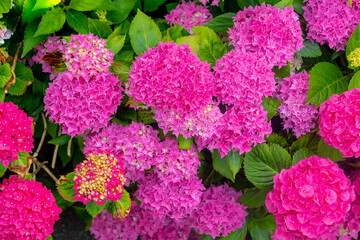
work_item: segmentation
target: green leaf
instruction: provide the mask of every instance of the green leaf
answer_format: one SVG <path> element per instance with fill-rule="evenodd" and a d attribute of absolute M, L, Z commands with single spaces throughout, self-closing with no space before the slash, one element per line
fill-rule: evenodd
<path fill-rule="evenodd" d="M 16 65 L 15 72 L 16 77 L 16 81 L 14 85 L 11 85 L 9 89 L 9 93 L 12 95 L 21 95 L 25 92 L 27 85 L 28 82 L 33 82 L 34 80 L 33 74 L 31 69 L 25 66 L 25 63 L 18 61 Z"/>
<path fill-rule="evenodd" d="M 47 35 L 55 32 L 60 30 L 64 24 L 66 20 L 66 15 L 62 8 L 58 7 L 54 9 L 47 12 L 42 18 L 40 23 L 34 36 L 35 37 L 42 35 Z"/>
<path fill-rule="evenodd" d="M 40 44 L 48 38 L 48 36 L 46 35 L 35 37 L 34 36 L 38 26 L 37 22 L 33 22 L 33 23 L 27 25 L 27 26 L 25 29 L 24 43 L 23 50 L 21 57 L 22 58 L 24 58 L 26 54 L 30 51 L 36 46 Z"/>
<path fill-rule="evenodd" d="M 34 111 L 34 109 L 38 106 L 40 102 L 40 98 L 35 96 L 32 92 L 33 91 L 27 91 L 25 95 L 24 96 L 24 107 L 26 111 L 26 112 L 30 113 Z"/>
<path fill-rule="evenodd" d="M 144 0 L 144 11 L 147 12 L 152 12 L 157 10 L 160 6 L 166 2 L 166 0 Z"/>
<path fill-rule="evenodd" d="M 175 24 L 175 26 L 168 29 L 168 31 L 170 38 L 174 41 L 183 36 L 185 36 L 189 35 L 189 34 L 186 29 L 185 29 L 177 24 Z"/>
<path fill-rule="evenodd" d="M 108 48 L 115 54 L 116 54 L 121 50 L 124 45 L 126 36 L 124 35 L 120 35 L 122 36 L 115 36 L 107 39 L 106 43 Z"/>
<path fill-rule="evenodd" d="M 254 7 L 259 4 L 259 1 L 257 0 L 237 0 L 238 6 L 242 9 L 244 9 L 244 7 L 248 7 L 250 6 Z"/>
<path fill-rule="evenodd" d="M 77 183 L 73 180 L 75 175 L 75 172 L 70 172 L 72 173 L 68 173 L 65 177 L 63 175 L 56 184 L 58 192 L 62 198 L 70 202 L 75 202 L 74 197 L 76 193 L 75 189 L 74 188 L 74 184 Z"/>
<path fill-rule="evenodd" d="M 283 0 L 279 1 L 276 5 L 277 8 L 283 8 L 289 6 L 287 7 L 291 7 L 293 4 L 293 0 Z"/>
<path fill-rule="evenodd" d="M 134 7 L 136 2 L 140 3 L 140 1 L 138 0 L 116 0 L 112 3 L 116 6 L 116 10 L 114 11 L 108 11 L 107 14 L 107 18 L 116 24 L 119 23 L 123 22 L 128 16 Z"/>
<path fill-rule="evenodd" d="M 357 71 L 351 79 L 349 84 L 348 86 L 348 90 L 350 90 L 356 88 L 360 88 L 360 71 Z"/>
<path fill-rule="evenodd" d="M 297 52 L 295 53 L 298 55 L 302 57 L 318 57 L 322 55 L 322 53 L 319 44 L 316 42 L 313 43 L 309 40 L 305 40 L 303 43 L 304 47 Z"/>
<path fill-rule="evenodd" d="M 74 9 L 78 11 L 89 11 L 94 10 L 98 8 L 102 5 L 104 1 L 102 0 L 71 0 L 70 4 L 69 4 L 68 8 L 70 8 Z"/>
<path fill-rule="evenodd" d="M 317 152 L 319 142 L 321 138 L 317 133 L 312 133 L 301 137 L 294 142 L 290 148 L 291 152 L 291 153 L 295 153 L 297 151 L 302 148 L 308 148 L 310 151 Z"/>
<path fill-rule="evenodd" d="M 0 162 L 0 177 L 2 177 L 5 173 L 7 169 L 7 167 L 4 167 L 2 162 Z"/>
<path fill-rule="evenodd" d="M 278 66 L 275 66 L 273 69 L 274 72 L 276 77 L 287 78 L 285 77 L 290 77 L 291 73 L 291 69 L 290 64 L 288 61 L 287 65 L 284 66 L 279 69 Z"/>
<path fill-rule="evenodd" d="M 99 205 L 92 200 L 92 201 L 87 203 L 86 205 L 86 209 L 90 215 L 94 218 L 105 208 L 105 204 L 103 204 Z"/>
<path fill-rule="evenodd" d="M 5 84 L 9 81 L 12 75 L 10 67 L 10 65 L 11 64 L 7 63 L 1 66 L 0 67 L 0 89 L 4 88 Z"/>
<path fill-rule="evenodd" d="M 291 164 L 291 157 L 289 153 L 284 149 L 278 145 L 274 144 L 257 144 L 250 152 L 246 153 L 244 163 L 245 174 L 249 181 L 253 183 L 256 187 L 260 189 L 265 189 L 273 187 L 273 179 L 276 174 L 280 173 L 282 169 L 286 169 L 290 168 Z"/>
<path fill-rule="evenodd" d="M 234 23 L 234 19 L 232 18 L 236 17 L 236 14 L 234 13 L 226 13 L 216 17 L 204 25 L 210 28 L 216 32 L 219 33 L 223 34 L 227 34 L 229 28 L 233 28 Z"/>
<path fill-rule="evenodd" d="M 106 202 L 105 206 L 108 211 L 114 216 L 112 217 L 123 219 L 127 216 L 130 210 L 131 204 L 131 199 L 129 193 L 125 190 L 123 190 L 121 200 L 115 201 L 104 201 Z"/>
<path fill-rule="evenodd" d="M 242 228 L 240 228 L 230 233 L 226 236 L 221 238 L 218 239 L 220 240 L 236 240 L 245 239 L 245 238 L 247 234 L 247 226 L 246 226 Z"/>
<path fill-rule="evenodd" d="M 186 150 L 190 149 L 193 144 L 193 138 L 184 138 L 180 133 L 179 136 L 178 135 L 177 140 L 179 144 L 178 148 L 180 149 L 184 149 Z"/>
<path fill-rule="evenodd" d="M 82 207 L 77 206 L 73 206 L 74 209 L 76 213 L 80 220 L 86 223 L 92 222 L 92 216 L 86 211 L 85 207 L 81 206 Z"/>
<path fill-rule="evenodd" d="M 265 201 L 267 194 L 270 190 L 271 189 L 262 190 L 255 188 L 251 188 L 253 189 L 246 189 L 242 196 L 240 197 L 239 202 L 240 203 L 250 208 L 254 208 L 260 207 L 265 205 Z"/>
<path fill-rule="evenodd" d="M 352 0 L 348 0 L 350 7 L 352 7 Z"/>
<path fill-rule="evenodd" d="M 11 0 L 1 0 L 0 3 L 0 13 L 8 13 L 11 7 Z"/>
<path fill-rule="evenodd" d="M 98 36 L 101 38 L 107 38 L 112 32 L 112 30 L 110 26 L 106 23 L 99 20 L 95 19 L 88 18 L 89 31 L 93 33 L 93 34 Z"/>
<path fill-rule="evenodd" d="M 72 137 L 66 134 L 64 134 L 60 136 L 54 138 L 47 143 L 57 145 L 63 145 L 67 143 L 68 143 L 68 142 L 71 138 Z"/>
<path fill-rule="evenodd" d="M 22 22 L 25 23 L 30 23 L 34 20 L 41 17 L 42 16 L 48 11 L 48 8 L 43 9 L 33 10 L 34 7 L 36 3 L 36 0 L 24 0 L 22 18 Z"/>
<path fill-rule="evenodd" d="M 275 232 L 277 225 L 274 216 L 271 214 L 270 214 L 266 216 L 261 218 L 255 219 L 252 220 L 252 223 L 260 228 L 264 230 Z"/>
<path fill-rule="evenodd" d="M 5 95 L 5 94 L 4 90 L 0 90 L 0 102 L 3 103 L 4 103 Z"/>
<path fill-rule="evenodd" d="M 240 170 L 243 160 L 242 156 L 240 156 L 238 152 L 233 152 L 233 150 L 230 151 L 227 155 L 222 158 L 218 150 L 216 148 L 212 153 L 213 162 L 213 166 L 215 170 L 221 174 L 223 176 L 235 182 L 235 177 L 238 171 Z"/>
<path fill-rule="evenodd" d="M 149 17 L 138 9 L 138 11 L 132 22 L 129 30 L 130 40 L 132 46 L 134 50 L 137 55 L 148 50 L 148 48 L 156 47 L 161 39 L 162 35 L 158 27 L 154 21 Z"/>
<path fill-rule="evenodd" d="M 317 64 L 311 69 L 310 74 L 309 90 L 308 91 L 307 103 L 311 103 L 319 107 L 321 103 L 328 100 L 331 95 L 336 94 L 341 94 L 347 90 L 348 82 L 347 78 L 343 76 L 342 72 L 334 65 L 330 63 L 326 62 L 322 62 Z"/>
<path fill-rule="evenodd" d="M 347 56 L 353 51 L 357 48 L 360 48 L 360 26 L 359 24 L 352 34 L 348 41 L 346 48 L 346 56 Z"/>
<path fill-rule="evenodd" d="M 116 60 L 112 63 L 112 67 L 114 72 L 116 76 L 118 76 L 120 81 L 124 83 L 128 82 L 128 75 L 130 71 L 130 67 L 132 63 L 133 62 L 122 60 Z"/>
<path fill-rule="evenodd" d="M 262 105 L 265 111 L 267 111 L 267 118 L 269 122 L 277 112 L 279 105 L 284 101 L 282 100 L 277 100 L 271 97 L 267 97 L 262 99 Z"/>
<path fill-rule="evenodd" d="M 82 13 L 75 10 L 71 10 L 71 9 L 66 12 L 66 18 L 69 25 L 71 27 L 76 31 L 81 34 L 86 34 L 86 36 L 89 32 L 88 20 L 85 14 Z"/>
<path fill-rule="evenodd" d="M 321 138 L 320 142 L 319 142 L 317 154 L 319 157 L 326 158 L 330 158 L 334 163 L 343 159 L 343 154 L 337 149 L 332 146 L 326 144 L 322 138 Z"/>
<path fill-rule="evenodd" d="M 307 148 L 301 148 L 295 152 L 293 156 L 292 165 L 294 165 L 298 163 L 298 162 L 302 160 L 311 157 L 309 156 L 317 155 L 314 152 Z"/>
<path fill-rule="evenodd" d="M 289 146 L 285 138 L 274 133 L 273 133 L 268 136 L 270 137 L 266 137 L 265 135 L 265 139 L 267 143 L 272 143 L 277 144 L 284 148 L 288 148 Z"/>
<path fill-rule="evenodd" d="M 260 226 L 255 223 L 254 223 L 252 224 L 251 225 L 250 234 L 252 238 L 252 239 L 261 240 L 270 240 L 272 239 L 269 231 L 267 230 L 262 229 Z"/>
<path fill-rule="evenodd" d="M 42 9 L 46 8 L 50 8 L 54 6 L 55 6 L 61 2 L 61 0 L 37 0 L 35 5 L 33 9 L 34 10 Z"/>

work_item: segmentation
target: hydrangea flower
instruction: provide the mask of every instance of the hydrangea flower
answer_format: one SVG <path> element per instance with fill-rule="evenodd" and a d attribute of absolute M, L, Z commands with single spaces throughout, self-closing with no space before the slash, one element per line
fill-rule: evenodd
<path fill-rule="evenodd" d="M 213 6 L 218 6 L 218 5 L 220 1 L 221 0 L 213 0 L 211 4 Z M 204 5 L 205 5 L 209 2 L 211 1 L 209 0 L 199 0 L 199 2 L 203 4 Z"/>
<path fill-rule="evenodd" d="M 262 97 L 268 97 L 275 89 L 275 83 L 274 74 L 271 70 L 271 67 L 265 59 L 254 53 L 243 52 L 234 50 L 231 51 L 218 60 L 214 68 L 215 78 L 217 86 L 217 90 L 216 95 L 221 102 L 224 104 L 240 106 L 249 103 L 260 102 Z"/>
<path fill-rule="evenodd" d="M 347 59 L 349 63 L 350 66 L 354 68 L 360 67 L 360 48 L 357 48 L 351 52 L 347 57 Z"/>
<path fill-rule="evenodd" d="M 17 154 L 24 151 L 29 153 L 33 147 L 33 142 L 34 140 L 32 136 L 33 129 L 32 128 L 33 118 L 27 117 L 26 113 L 22 110 L 19 110 L 17 105 L 15 105 L 11 102 L 2 103 L 0 102 L 0 162 L 6 167 L 12 162 L 18 159 Z"/>
<path fill-rule="evenodd" d="M 212 98 L 215 92 L 215 82 L 208 63 L 200 61 L 196 55 L 192 52 L 188 45 L 178 45 L 172 42 L 168 42 L 164 43 L 160 42 L 158 47 L 151 48 L 140 56 L 136 60 L 130 70 L 129 79 L 128 83 L 126 84 L 127 94 L 134 98 L 134 102 L 140 102 L 148 106 L 161 110 L 165 110 L 179 112 L 188 112 L 192 113 L 204 109 L 205 106 L 212 103 Z"/>
<path fill-rule="evenodd" d="M 85 204 L 92 200 L 99 205 L 105 203 L 105 200 L 115 201 L 120 200 L 123 192 L 123 186 L 126 180 L 124 176 L 124 171 L 122 161 L 119 157 L 109 153 L 91 152 L 86 155 L 86 160 L 78 164 L 75 169 L 75 175 L 74 180 L 76 183 L 74 186 L 76 193 L 73 199 L 81 201 Z"/>
<path fill-rule="evenodd" d="M 62 211 L 56 206 L 55 199 L 51 192 L 39 182 L 32 180 L 19 179 L 17 176 L 13 175 L 8 179 L 4 179 L 0 187 L 0 239 L 15 240 L 32 239 L 45 240 L 53 231 L 54 222 L 60 219 L 59 215 Z"/>
<path fill-rule="evenodd" d="M 307 31 L 308 29 L 307 39 L 318 42 L 321 44 L 328 43 L 330 48 L 338 51 L 341 50 L 345 50 L 345 47 L 351 35 L 360 21 L 360 5 L 356 0 L 353 3 L 351 8 L 347 0 L 336 0 L 331 2 L 324 0 L 306 0 L 306 5 L 303 7 L 304 11 L 303 17 L 307 22 Z"/>
<path fill-rule="evenodd" d="M 200 26 L 212 20 L 212 16 L 209 10 L 204 6 L 197 5 L 195 1 L 187 2 L 183 1 L 182 3 L 178 5 L 175 9 L 171 10 L 169 14 L 164 16 L 170 26 L 174 26 L 175 23 L 181 26 L 185 29 L 192 33 L 192 27 L 195 26 Z"/>
<path fill-rule="evenodd" d="M 355 197 L 354 190 L 349 180 L 341 169 L 329 159 L 323 159 L 317 156 L 312 156 L 301 161 L 287 170 L 282 170 L 280 174 L 276 174 L 274 178 L 274 189 L 268 193 L 265 203 L 267 208 L 275 217 L 277 228 L 275 233 L 278 239 L 335 239 L 339 232 L 339 227 L 344 223 L 345 217 L 348 212 Z"/>
<path fill-rule="evenodd" d="M 270 65 L 277 65 L 282 66 L 286 65 L 286 61 L 290 61 L 293 57 L 295 52 L 299 50 L 303 47 L 303 40 L 301 36 L 302 32 L 300 26 L 300 21 L 298 21 L 298 15 L 294 12 L 293 8 L 286 7 L 282 9 L 263 3 L 261 6 L 249 7 L 237 13 L 237 17 L 234 17 L 234 27 L 228 31 L 231 45 L 235 46 L 235 49 L 247 52 L 255 52 L 266 58 Z"/>
<path fill-rule="evenodd" d="M 4 44 L 4 40 L 9 39 L 10 39 L 11 35 L 12 37 L 13 32 L 6 27 L 5 25 L 1 24 L 1 21 L 0 24 L 0 44 Z"/>
<path fill-rule="evenodd" d="M 45 109 L 50 116 L 50 120 L 62 125 L 62 132 L 68 134 L 73 137 L 77 134 L 83 133 L 86 130 L 91 130 L 98 131 L 103 127 L 107 125 L 111 118 L 111 115 L 115 113 L 121 102 L 123 88 L 121 87 L 121 83 L 114 74 L 104 71 L 92 76 L 88 75 L 84 78 L 78 75 L 73 75 L 68 70 L 59 74 L 57 78 L 51 83 L 46 91 L 46 96 L 44 97 Z"/>
<path fill-rule="evenodd" d="M 226 183 L 218 187 L 212 186 L 203 193 L 201 202 L 192 213 L 191 216 L 192 227 L 198 230 L 200 234 L 204 234 L 211 235 L 214 239 L 218 236 L 225 236 L 229 233 L 237 229 L 241 228 L 246 218 L 247 212 L 245 211 L 246 207 L 239 203 L 238 200 L 242 193 L 235 190 L 236 189 L 230 188 Z"/>
<path fill-rule="evenodd" d="M 344 157 L 354 157 L 358 158 L 360 155 L 360 89 L 356 88 L 338 95 L 337 93 L 330 97 L 328 101 L 323 102 L 320 106 L 319 115 L 319 130 L 318 134 L 324 139 L 325 143 L 339 149 L 344 155 Z"/>
<path fill-rule="evenodd" d="M 292 129 L 296 137 L 298 138 L 313 130 L 315 128 L 316 122 L 318 115 L 318 107 L 312 104 L 306 104 L 307 96 L 308 92 L 310 75 L 305 71 L 298 74 L 293 74 L 289 77 L 284 79 L 279 86 L 276 96 L 277 100 L 283 100 L 283 102 L 279 105 L 278 112 L 280 116 L 283 120 L 283 125 L 286 130 Z"/>

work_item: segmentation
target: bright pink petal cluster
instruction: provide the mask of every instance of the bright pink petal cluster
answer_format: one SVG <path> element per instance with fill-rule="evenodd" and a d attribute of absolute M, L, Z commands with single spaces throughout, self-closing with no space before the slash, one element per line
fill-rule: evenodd
<path fill-rule="evenodd" d="M 306 104 L 307 96 L 308 92 L 310 75 L 305 71 L 298 74 L 292 74 L 290 77 L 286 78 L 280 83 L 276 97 L 279 100 L 283 100 L 283 102 L 279 105 L 278 112 L 280 116 L 283 120 L 283 125 L 286 130 L 292 129 L 296 137 L 300 137 L 313 130 L 315 127 L 318 115 L 318 107 L 312 104 Z"/>
<path fill-rule="evenodd" d="M 275 89 L 275 83 L 274 74 L 271 70 L 271 67 L 264 58 L 254 53 L 244 52 L 232 50 L 221 58 L 214 67 L 215 78 L 217 86 L 217 90 L 216 95 L 221 102 L 224 104 L 240 106 L 249 103 L 260 102 L 261 98 L 270 96 Z"/>
<path fill-rule="evenodd" d="M 358 1 L 354 1 L 351 8 L 347 0 L 336 0 L 331 2 L 324 0 L 305 0 L 306 4 L 303 8 L 304 10 L 304 18 L 307 22 L 307 29 L 308 31 L 307 38 L 312 41 L 316 41 L 322 44 L 328 43 L 330 48 L 337 50 L 345 50 L 345 47 L 352 33 L 360 22 L 360 5 Z"/>
<path fill-rule="evenodd" d="M 324 102 L 320 105 L 319 116 L 319 130 L 318 134 L 324 139 L 325 143 L 339 149 L 344 155 L 344 157 L 354 157 L 358 158 L 360 155 L 360 89 L 356 88 L 339 95 L 335 94 L 329 98 L 329 100 Z"/>
<path fill-rule="evenodd" d="M 0 162 L 7 168 L 8 164 L 18 159 L 17 154 L 24 151 L 29 153 L 33 147 L 33 142 L 34 140 L 32 136 L 33 129 L 32 128 L 33 118 L 27 117 L 26 113 L 22 110 L 19 110 L 17 105 L 15 105 L 11 102 L 2 103 L 0 102 Z"/>
<path fill-rule="evenodd" d="M 55 221 L 60 220 L 59 215 L 62 211 L 56 206 L 55 199 L 51 192 L 39 182 L 32 180 L 19 179 L 17 176 L 13 175 L 8 179 L 4 179 L 0 187 L 0 239 L 13 240 L 20 240 L 33 239 L 44 240 L 52 234 Z"/>
<path fill-rule="evenodd" d="M 174 26 L 175 23 L 181 26 L 187 30 L 191 33 L 192 33 L 192 27 L 195 26 L 200 26 L 212 20 L 212 16 L 209 10 L 205 6 L 197 5 L 195 1 L 185 2 L 184 0 L 182 3 L 178 5 L 175 9 L 171 10 L 169 14 L 164 16 L 170 26 Z"/>
<path fill-rule="evenodd" d="M 263 3 L 261 6 L 250 7 L 238 12 L 237 17 L 234 18 L 234 27 L 228 31 L 231 45 L 235 46 L 235 49 L 247 52 L 255 52 L 266 58 L 270 65 L 277 65 L 282 66 L 286 65 L 286 61 L 290 61 L 293 57 L 294 53 L 303 47 L 303 40 L 301 36 L 302 32 L 300 26 L 300 21 L 298 21 L 298 15 L 294 12 L 293 8 L 286 7 L 282 9 Z"/>
<path fill-rule="evenodd" d="M 75 175 L 74 180 L 76 183 L 74 186 L 76 193 L 73 199 L 81 201 L 85 204 L 92 200 L 99 205 L 105 203 L 105 200 L 115 201 L 120 200 L 123 192 L 123 186 L 126 180 L 124 174 L 123 164 L 120 157 L 114 155 L 109 153 L 91 152 L 86 155 L 86 160 L 78 164 L 75 169 Z"/>
<path fill-rule="evenodd" d="M 121 87 L 121 83 L 115 75 L 109 72 L 99 72 L 95 75 L 83 77 L 79 75 L 73 75 L 68 70 L 59 74 L 57 78 L 51 83 L 46 91 L 46 96 L 44 97 L 45 109 L 50 116 L 50 120 L 62 125 L 63 132 L 72 136 L 82 133 L 86 130 L 90 130 L 99 131 L 99 129 L 107 125 L 111 118 L 111 115 L 115 113 L 121 102 L 123 88 Z"/>
<path fill-rule="evenodd" d="M 287 170 L 282 170 L 280 174 L 276 174 L 274 178 L 274 189 L 267 195 L 265 203 L 270 213 L 274 214 L 277 225 L 276 236 L 280 239 L 335 239 L 339 232 L 339 228 L 344 222 L 346 214 L 349 212 L 351 205 L 355 198 L 354 189 L 351 185 L 350 181 L 344 174 L 343 170 L 339 168 L 337 164 L 328 159 L 323 159 L 317 156 L 312 156 L 301 161 Z"/>
<path fill-rule="evenodd" d="M 220 1 L 221 0 L 213 0 L 211 4 L 213 6 L 218 6 L 218 5 Z M 199 2 L 203 4 L 204 5 L 205 5 L 209 2 L 211 1 L 209 0 L 199 0 Z"/>
<path fill-rule="evenodd" d="M 200 234 L 204 234 L 211 235 L 214 239 L 219 236 L 225 236 L 229 233 L 237 229 L 242 228 L 247 212 L 245 211 L 246 207 L 239 203 L 238 200 L 242 193 L 235 190 L 236 189 L 230 188 L 226 183 L 218 187 L 212 186 L 205 191 L 202 196 L 201 201 L 191 216 L 192 227 L 198 230 Z"/>

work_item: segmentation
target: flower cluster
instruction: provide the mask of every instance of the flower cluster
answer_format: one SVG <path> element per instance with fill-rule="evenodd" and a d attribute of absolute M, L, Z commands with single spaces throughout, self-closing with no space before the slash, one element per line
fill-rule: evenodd
<path fill-rule="evenodd" d="M 19 110 L 17 105 L 15 105 L 11 102 L 3 103 L 0 102 L 0 161 L 6 168 L 9 163 L 14 161 L 18 159 L 17 154 L 24 151 L 29 153 L 33 146 L 33 142 L 34 140 L 32 136 L 33 131 L 32 126 L 33 119 L 27 116 L 23 110 Z"/>
<path fill-rule="evenodd" d="M 105 203 L 105 200 L 115 201 L 120 200 L 125 182 L 123 165 L 119 157 L 109 153 L 92 152 L 86 155 L 86 160 L 77 165 L 75 169 L 75 175 L 74 180 L 76 183 L 74 186 L 76 193 L 73 199 L 81 201 L 85 204 L 92 200 L 99 205 Z"/>
<path fill-rule="evenodd" d="M 330 48 L 337 50 L 344 50 L 348 40 L 360 21 L 360 6 L 355 0 L 351 8 L 347 0 L 336 0 L 331 2 L 324 0 L 306 0 L 306 5 L 303 7 L 304 11 L 303 17 L 307 22 L 307 29 L 308 31 L 307 38 L 312 41 L 316 41 L 321 44 L 328 43 Z"/>
<path fill-rule="evenodd" d="M 0 44 L 4 44 L 4 40 L 9 39 L 13 33 L 13 32 L 6 27 L 6 26 L 1 24 L 1 21 L 0 24 Z"/>
<path fill-rule="evenodd" d="M 308 95 L 309 81 L 310 77 L 306 71 L 297 74 L 293 74 L 289 77 L 284 79 L 279 86 L 276 98 L 283 101 L 279 106 L 278 110 L 280 117 L 284 120 L 283 125 L 286 130 L 292 129 L 296 137 L 300 137 L 313 130 L 315 126 L 318 114 L 318 107 L 314 105 L 310 104 L 306 105 L 307 93 Z"/>
<path fill-rule="evenodd" d="M 329 98 L 329 100 L 324 102 L 320 105 L 319 116 L 319 130 L 318 134 L 324 139 L 325 143 L 339 149 L 344 155 L 344 157 L 359 157 L 360 155 L 360 89 L 356 88 L 339 95 L 335 94 Z"/>
<path fill-rule="evenodd" d="M 250 7 L 238 12 L 237 17 L 234 18 L 234 27 L 228 31 L 231 45 L 235 46 L 235 49 L 247 52 L 255 52 L 262 56 L 264 56 L 271 66 L 277 65 L 282 66 L 286 65 L 286 61 L 290 61 L 293 57 L 294 53 L 303 47 L 303 40 L 301 36 L 302 33 L 298 19 L 298 15 L 294 12 L 293 8 L 286 7 L 282 9 L 263 3 L 261 6 Z"/>
<path fill-rule="evenodd" d="M 55 203 L 55 199 L 50 190 L 46 189 L 41 183 L 33 180 L 18 179 L 18 176 L 13 175 L 8 179 L 4 179 L 3 184 L 0 185 L 0 239 L 14 240 L 21 239 L 32 239 L 45 240 L 53 231 L 53 225 L 59 218 L 60 210 Z"/>
<path fill-rule="evenodd" d="M 220 235 L 225 236 L 232 231 L 241 228 L 245 220 L 247 213 L 245 210 L 246 207 L 237 202 L 242 193 L 235 190 L 236 189 L 230 188 L 226 183 L 218 187 L 212 186 L 203 193 L 201 201 L 196 210 L 191 214 L 192 226 L 199 231 L 200 234 L 207 234 L 215 238 Z"/>
<path fill-rule="evenodd" d="M 350 66 L 354 68 L 360 67 L 360 48 L 358 48 L 354 49 L 347 57 L 347 61 L 348 60 Z"/>
<path fill-rule="evenodd" d="M 212 19 L 212 16 L 209 10 L 204 6 L 196 5 L 195 1 L 187 2 L 183 1 L 182 3 L 178 5 L 175 9 L 171 10 L 169 14 L 165 16 L 165 20 L 166 19 L 170 26 L 174 26 L 175 23 L 181 26 L 187 30 L 191 33 L 192 33 L 192 27 L 195 26 L 200 26 L 208 22 Z"/>
<path fill-rule="evenodd" d="M 265 203 L 267 208 L 274 215 L 277 224 L 276 235 L 279 239 L 302 239 L 306 238 L 311 239 L 335 239 L 339 232 L 339 227 L 344 223 L 345 217 L 350 209 L 350 204 L 354 201 L 355 195 L 349 179 L 345 176 L 343 171 L 337 165 L 328 159 L 322 159 L 315 155 L 301 161 L 287 170 L 282 170 L 280 174 L 276 174 L 274 178 L 274 189 L 267 195 Z"/>

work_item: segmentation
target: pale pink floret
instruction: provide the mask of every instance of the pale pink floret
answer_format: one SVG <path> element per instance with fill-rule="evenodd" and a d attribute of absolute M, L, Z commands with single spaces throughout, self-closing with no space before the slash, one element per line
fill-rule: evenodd
<path fill-rule="evenodd" d="M 17 105 L 14 105 L 12 102 L 0 103 L 0 162 L 2 162 L 2 165 L 6 167 L 12 162 L 18 159 L 18 152 L 25 152 L 29 153 L 33 147 L 33 142 L 34 140 L 32 135 L 33 131 L 32 125 L 33 121 L 33 118 L 27 117 L 26 113 L 22 110 L 19 110 Z"/>
<path fill-rule="evenodd" d="M 59 215 L 62 211 L 56 206 L 55 199 L 51 192 L 39 182 L 32 180 L 19 179 L 17 176 L 13 175 L 8 179 L 4 179 L 0 187 L 0 239 L 13 240 L 22 240 L 33 239 L 44 240 L 52 234 L 55 221 L 60 220 Z"/>
<path fill-rule="evenodd" d="M 255 52 L 265 57 L 271 66 L 277 65 L 282 66 L 286 65 L 286 61 L 290 61 L 293 57 L 295 52 L 299 50 L 303 47 L 303 40 L 301 36 L 302 32 L 300 26 L 300 21 L 298 21 L 298 16 L 294 11 L 293 7 L 286 7 L 282 9 L 263 3 L 261 6 L 249 7 L 237 13 L 237 17 L 234 18 L 234 27 L 229 30 L 229 34 L 230 44 L 236 47 L 235 49 L 247 52 Z"/>
<path fill-rule="evenodd" d="M 328 43 L 330 48 L 338 51 L 341 50 L 345 50 L 345 47 L 352 33 L 360 22 L 360 6 L 358 1 L 353 1 L 351 8 L 348 0 L 336 0 L 332 1 L 320 0 L 306 0 L 306 5 L 303 7 L 304 11 L 303 17 L 307 22 L 307 38 L 312 41 L 316 41 L 322 44 Z"/>
<path fill-rule="evenodd" d="M 275 97 L 279 100 L 283 100 L 283 102 L 279 105 L 278 112 L 280 116 L 283 120 L 284 129 L 288 130 L 292 129 L 296 137 L 300 137 L 312 131 L 315 127 L 318 116 L 318 107 L 312 104 L 306 104 L 307 96 L 308 92 L 310 75 L 305 71 L 298 74 L 292 74 L 291 77 L 285 78 L 279 85 L 277 93 Z"/>
<path fill-rule="evenodd" d="M 195 26 L 200 26 L 205 24 L 211 20 L 212 20 L 212 16 L 209 10 L 205 6 L 197 5 L 195 1 L 187 2 L 183 1 L 182 3 L 178 5 L 175 9 L 171 10 L 169 14 L 164 16 L 170 26 L 174 26 L 175 23 L 181 26 L 187 30 L 191 33 L 192 33 L 192 27 Z"/>
<path fill-rule="evenodd" d="M 275 217 L 277 228 L 275 233 L 277 238 L 286 240 L 291 239 L 337 239 L 336 237 L 339 233 L 340 226 L 344 223 L 346 214 L 349 212 L 351 205 L 355 198 L 354 188 L 351 185 L 350 181 L 344 174 L 343 170 L 339 168 L 337 164 L 333 163 L 330 159 L 323 159 L 317 156 L 312 156 L 301 161 L 287 170 L 282 170 L 280 174 L 276 174 L 274 178 L 274 189 L 268 193 L 265 203 L 267 208 Z"/>
<path fill-rule="evenodd" d="M 320 106 L 319 115 L 319 135 L 324 138 L 325 143 L 339 149 L 344 155 L 344 157 L 360 157 L 360 89 L 356 88 L 338 95 L 337 93 L 330 97 L 328 101 L 323 102 Z"/>

